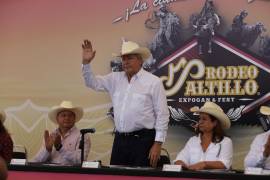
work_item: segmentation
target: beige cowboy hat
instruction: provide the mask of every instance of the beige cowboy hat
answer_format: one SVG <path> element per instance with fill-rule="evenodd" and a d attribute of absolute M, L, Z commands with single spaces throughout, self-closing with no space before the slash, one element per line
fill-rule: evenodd
<path fill-rule="evenodd" d="M 124 55 L 133 54 L 140 54 L 142 57 L 143 61 L 148 60 L 146 59 L 150 58 L 151 54 L 150 50 L 148 48 L 144 47 L 140 47 L 137 43 L 130 41 L 123 41 L 121 50 L 120 54 L 116 55 L 116 56 L 120 57 Z"/>
<path fill-rule="evenodd" d="M 3 124 L 5 120 L 6 119 L 6 115 L 4 111 L 0 110 L 0 120 Z"/>
<path fill-rule="evenodd" d="M 260 109 L 260 113 L 264 115 L 270 115 L 270 107 L 266 106 L 261 106 Z"/>
<path fill-rule="evenodd" d="M 70 101 L 62 101 L 62 103 L 58 106 L 56 106 L 52 107 L 51 111 L 48 114 L 49 119 L 56 123 L 57 121 L 57 116 L 59 112 L 67 110 L 73 112 L 75 115 L 75 122 L 77 122 L 82 118 L 83 114 L 83 109 L 81 107 L 77 107 L 73 106 L 72 102 Z"/>
<path fill-rule="evenodd" d="M 221 107 L 216 104 L 212 102 L 205 102 L 205 104 L 200 108 L 196 106 L 191 108 L 190 110 L 191 112 L 200 113 L 205 113 L 209 114 L 213 116 L 219 120 L 223 129 L 229 129 L 231 125 L 230 119 L 228 117 L 221 108 Z"/>

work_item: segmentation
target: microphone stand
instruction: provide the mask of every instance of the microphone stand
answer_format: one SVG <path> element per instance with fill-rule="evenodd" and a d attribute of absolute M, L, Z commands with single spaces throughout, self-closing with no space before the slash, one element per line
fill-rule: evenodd
<path fill-rule="evenodd" d="M 81 136 L 80 144 L 79 145 L 79 149 L 81 149 L 81 166 L 83 164 L 84 158 L 84 135 L 87 133 L 95 133 L 95 129 L 93 128 L 91 129 L 82 129 L 80 130 Z"/>
<path fill-rule="evenodd" d="M 79 147 L 81 150 L 81 166 L 84 160 L 84 134 L 86 133 L 81 133 L 81 138 Z"/>

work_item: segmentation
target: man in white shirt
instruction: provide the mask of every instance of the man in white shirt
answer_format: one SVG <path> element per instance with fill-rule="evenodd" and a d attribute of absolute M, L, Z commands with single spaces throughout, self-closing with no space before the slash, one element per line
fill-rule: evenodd
<path fill-rule="evenodd" d="M 140 46 L 136 43 L 129 41 L 123 42 L 120 55 L 122 59 L 122 64 L 124 72 L 114 72 L 104 76 L 95 76 L 90 67 L 90 62 L 94 59 L 95 53 L 92 48 L 91 41 L 85 40 L 82 46 L 83 50 L 82 71 L 86 86 L 97 91 L 105 91 L 109 93 L 112 100 L 114 112 L 114 121 L 116 131 L 112 151 L 110 164 L 115 165 L 144 166 L 149 166 L 156 167 L 160 155 L 162 143 L 164 143 L 168 128 L 169 114 L 165 91 L 162 83 L 160 79 L 142 68 L 143 62 L 151 56 L 149 49 Z"/>
<path fill-rule="evenodd" d="M 58 124 L 58 128 L 53 131 L 50 135 L 47 129 L 44 133 L 44 144 L 32 162 L 51 163 L 59 164 L 64 165 L 79 165 L 81 162 L 81 149 L 79 148 L 81 137 L 80 130 L 74 124 L 81 119 L 83 115 L 83 109 L 80 107 L 74 107 L 70 101 L 63 101 L 60 106 L 56 106 L 52 108 L 48 115 L 50 120 Z M 86 160 L 88 156 L 90 149 L 90 140 L 89 136 L 85 136 L 84 147 L 84 160 Z"/>
<path fill-rule="evenodd" d="M 270 169 L 270 130 L 267 131 L 256 136 L 251 145 L 250 150 L 246 157 L 245 156 L 244 164 L 245 168 L 250 167 L 259 167 L 267 169 Z M 269 119 L 270 113 L 270 107 L 264 106 L 263 105 L 260 109 L 260 112 L 264 115 L 268 116 Z"/>

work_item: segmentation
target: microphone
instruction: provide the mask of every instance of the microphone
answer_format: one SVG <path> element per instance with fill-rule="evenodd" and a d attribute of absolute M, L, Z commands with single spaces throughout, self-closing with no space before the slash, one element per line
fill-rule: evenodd
<path fill-rule="evenodd" d="M 82 129 L 80 130 L 81 134 L 90 133 L 95 133 L 96 129 L 95 131 L 95 128 L 90 128 L 88 129 Z"/>

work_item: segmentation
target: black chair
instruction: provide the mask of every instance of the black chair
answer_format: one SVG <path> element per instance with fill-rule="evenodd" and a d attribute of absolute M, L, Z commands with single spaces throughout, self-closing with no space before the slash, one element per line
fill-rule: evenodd
<path fill-rule="evenodd" d="M 15 145 L 13 149 L 12 158 L 13 159 L 27 159 L 26 150 L 24 146 L 20 145 Z"/>
<path fill-rule="evenodd" d="M 162 168 L 164 164 L 171 164 L 170 157 L 170 156 L 168 152 L 165 148 L 162 148 L 161 151 L 161 153 L 163 152 L 166 154 L 161 154 L 160 157 L 159 162 L 158 160 L 157 166 L 158 168 Z"/>

